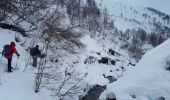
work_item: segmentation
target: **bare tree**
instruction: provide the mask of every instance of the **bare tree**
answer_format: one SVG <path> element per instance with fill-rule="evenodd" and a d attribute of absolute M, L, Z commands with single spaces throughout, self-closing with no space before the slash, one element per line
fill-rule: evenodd
<path fill-rule="evenodd" d="M 7 11 L 9 0 L 0 0 L 0 21 L 4 20 L 7 16 Z"/>
<path fill-rule="evenodd" d="M 61 98 L 61 100 L 62 100 L 66 97 L 74 97 L 74 96 L 79 94 L 83 92 L 83 90 L 86 86 L 85 81 L 84 83 L 84 79 L 86 75 L 86 74 L 83 76 L 79 74 L 79 73 L 75 71 L 74 66 L 69 64 L 69 65 L 65 67 L 63 66 L 59 67 L 59 64 L 57 68 L 56 66 L 47 67 L 47 70 L 44 72 L 43 77 L 44 78 L 42 82 L 42 86 L 45 87 L 46 87 L 51 90 L 54 91 L 54 96 L 57 96 Z"/>
<path fill-rule="evenodd" d="M 40 87 L 44 73 L 45 68 L 47 63 L 47 57 L 44 57 L 43 59 L 42 57 L 39 63 L 38 70 L 35 80 L 35 90 L 36 94 L 38 91 L 39 93 Z M 49 45 L 49 41 L 45 41 L 44 47 L 43 48 L 44 54 L 42 55 L 47 55 L 48 45 Z"/>
<path fill-rule="evenodd" d="M 60 96 L 58 97 L 63 98 L 66 96 L 72 96 L 81 92 L 82 92 L 83 85 L 83 80 L 85 76 L 80 77 L 80 76 L 74 69 L 72 65 L 58 67 L 62 65 L 58 65 L 59 61 L 58 60 L 54 62 L 53 63 L 54 59 L 62 58 L 60 50 L 62 51 L 64 50 L 70 53 L 74 53 L 72 54 L 78 53 L 77 50 L 83 48 L 84 48 L 84 46 L 79 39 L 83 36 L 82 33 L 74 31 L 76 30 L 73 30 L 79 26 L 63 27 L 61 27 L 61 23 L 60 23 L 63 18 L 65 18 L 65 15 L 56 8 L 57 9 L 53 9 L 53 13 L 52 11 L 41 24 L 42 33 L 41 37 L 44 42 L 44 47 L 43 51 L 47 54 L 47 57 L 40 60 L 37 75 L 36 73 L 35 86 L 35 92 L 38 92 L 42 86 L 52 90 L 56 93 L 54 95 Z M 47 51 L 50 51 L 55 53 L 52 55 L 48 54 Z M 63 70 L 65 70 L 64 72 L 63 74 Z"/>
<path fill-rule="evenodd" d="M 43 36 L 50 36 L 53 38 L 51 39 L 55 41 L 59 44 L 63 44 L 62 45 L 60 49 L 63 49 L 72 53 L 76 53 L 75 51 L 81 48 L 84 48 L 84 46 L 79 39 L 83 36 L 83 34 L 79 32 L 74 31 L 75 27 L 76 28 L 80 26 L 63 27 L 59 27 L 61 24 L 61 20 L 65 17 L 64 14 L 63 15 L 61 11 L 60 13 L 57 9 L 55 10 L 54 11 L 51 16 L 46 19 L 42 24 L 44 28 L 43 32 Z M 57 23 L 54 23 L 55 22 Z"/>

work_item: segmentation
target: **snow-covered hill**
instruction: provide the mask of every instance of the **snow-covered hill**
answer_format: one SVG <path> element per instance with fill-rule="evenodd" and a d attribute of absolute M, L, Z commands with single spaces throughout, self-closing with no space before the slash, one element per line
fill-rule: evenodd
<path fill-rule="evenodd" d="M 128 70 L 128 71 L 124 73 L 122 78 L 119 78 L 119 80 L 113 83 L 108 85 L 106 90 L 105 93 L 108 94 L 111 92 L 115 93 L 117 99 L 115 100 L 169 100 L 170 98 L 170 84 L 169 86 L 170 80 L 170 71 L 166 70 L 166 67 L 168 67 L 167 62 L 170 61 L 170 46 L 169 48 L 170 43 L 170 39 L 168 40 L 144 55 L 141 60 L 136 66 L 136 67 L 131 70 Z M 163 97 L 162 98 L 164 97 L 164 99 L 157 99 L 159 98 Z"/>
<path fill-rule="evenodd" d="M 114 2 L 119 2 L 127 4 L 125 5 L 137 6 L 152 7 L 162 11 L 168 14 L 170 14 L 170 11 L 167 9 L 169 9 L 169 5 L 170 1 L 168 0 L 161 0 L 163 1 L 157 0 L 148 0 L 150 1 L 144 0 L 137 0 L 139 1 L 133 0 L 106 0 L 108 1 L 102 0 L 95 0 L 98 1 L 103 1 L 106 6 L 106 4 L 109 5 L 113 5 Z"/>
<path fill-rule="evenodd" d="M 139 1 L 131 0 L 96 0 L 99 5 L 101 9 L 107 8 L 108 9 L 108 13 L 111 15 L 111 19 L 115 20 L 114 21 L 115 26 L 120 30 L 124 31 L 127 29 L 137 28 L 141 27 L 142 28 L 146 31 L 150 32 L 154 30 L 153 22 L 154 23 L 161 23 L 163 27 L 164 26 L 170 26 L 170 24 L 169 23 L 165 23 L 165 20 L 164 20 L 157 14 L 153 12 L 148 10 L 147 7 L 152 8 L 161 12 L 162 13 L 169 15 L 170 13 L 168 9 L 169 9 L 169 5 L 168 5 L 169 0 L 160 1 L 158 0 L 148 0 L 150 1 L 142 0 L 137 0 Z"/>

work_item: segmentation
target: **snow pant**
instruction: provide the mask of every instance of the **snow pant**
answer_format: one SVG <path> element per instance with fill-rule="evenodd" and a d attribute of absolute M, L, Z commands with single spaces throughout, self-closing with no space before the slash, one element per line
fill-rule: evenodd
<path fill-rule="evenodd" d="M 8 71 L 11 71 L 11 66 L 12 58 L 7 58 L 8 62 Z"/>
<path fill-rule="evenodd" d="M 33 67 L 37 67 L 37 56 L 32 56 L 33 60 Z"/>
<path fill-rule="evenodd" d="M 33 67 L 37 67 L 37 58 L 41 58 L 41 59 L 45 57 L 47 55 L 40 55 L 42 54 L 38 55 L 32 56 L 33 60 Z"/>

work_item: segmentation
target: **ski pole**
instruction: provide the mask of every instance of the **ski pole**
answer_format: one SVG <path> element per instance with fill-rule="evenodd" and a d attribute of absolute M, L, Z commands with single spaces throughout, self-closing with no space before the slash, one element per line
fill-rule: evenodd
<path fill-rule="evenodd" d="M 1 56 L 0 58 L 0 62 L 2 60 L 3 56 Z"/>
<path fill-rule="evenodd" d="M 15 68 L 17 68 L 18 61 L 19 57 L 17 59 Z"/>

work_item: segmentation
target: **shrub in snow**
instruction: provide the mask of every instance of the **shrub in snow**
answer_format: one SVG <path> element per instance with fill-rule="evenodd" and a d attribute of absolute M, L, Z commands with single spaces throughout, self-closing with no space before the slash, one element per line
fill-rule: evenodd
<path fill-rule="evenodd" d="M 164 42 L 165 38 L 164 40 L 163 36 L 159 35 L 155 33 L 151 33 L 149 36 L 149 38 L 150 42 L 149 40 L 150 44 L 153 44 L 151 45 L 155 47 L 163 42 Z"/>
<path fill-rule="evenodd" d="M 91 64 L 96 62 L 97 60 L 97 58 L 92 56 L 89 56 L 89 57 L 85 59 L 84 64 Z"/>
<path fill-rule="evenodd" d="M 121 54 L 111 49 L 109 49 L 108 54 L 115 56 L 121 56 Z"/>
<path fill-rule="evenodd" d="M 111 49 L 110 48 L 108 53 L 114 56 L 115 52 L 115 51 Z"/>
<path fill-rule="evenodd" d="M 132 65 L 130 66 L 134 66 L 137 65 L 132 62 L 129 62 L 127 66 Z"/>
<path fill-rule="evenodd" d="M 144 53 L 141 47 L 133 44 L 128 48 L 129 53 L 131 57 L 136 59 L 136 61 L 139 61 L 140 58 L 141 60 L 141 58 Z"/>
<path fill-rule="evenodd" d="M 116 61 L 115 60 L 111 60 L 111 59 L 107 57 L 103 57 L 99 60 L 98 61 L 99 65 L 101 63 L 111 65 L 111 64 L 114 65 L 116 64 Z"/>

